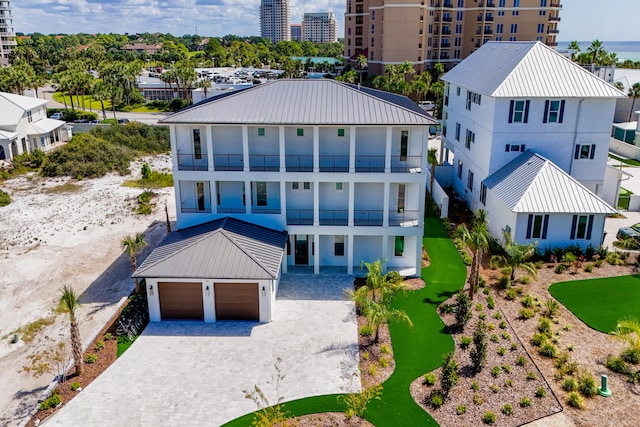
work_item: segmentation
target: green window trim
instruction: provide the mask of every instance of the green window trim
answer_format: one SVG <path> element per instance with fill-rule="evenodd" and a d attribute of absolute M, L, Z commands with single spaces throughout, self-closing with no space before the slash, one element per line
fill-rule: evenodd
<path fill-rule="evenodd" d="M 304 135 L 304 129 L 302 128 L 297 128 L 297 136 L 299 137 L 303 137 Z"/>
<path fill-rule="evenodd" d="M 265 128 L 261 127 L 259 128 L 258 129 L 258 136 L 265 136 Z"/>
<path fill-rule="evenodd" d="M 345 135 L 345 129 L 341 128 L 339 128 L 338 131 L 338 137 L 344 137 Z"/>

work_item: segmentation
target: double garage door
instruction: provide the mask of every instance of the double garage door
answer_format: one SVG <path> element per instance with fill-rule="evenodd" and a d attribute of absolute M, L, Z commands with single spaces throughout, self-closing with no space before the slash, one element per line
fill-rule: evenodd
<path fill-rule="evenodd" d="M 204 320 L 204 305 L 201 283 L 179 282 L 158 282 L 161 320 L 182 319 Z M 259 292 L 257 283 L 215 283 L 214 287 L 216 320 L 259 320 Z"/>

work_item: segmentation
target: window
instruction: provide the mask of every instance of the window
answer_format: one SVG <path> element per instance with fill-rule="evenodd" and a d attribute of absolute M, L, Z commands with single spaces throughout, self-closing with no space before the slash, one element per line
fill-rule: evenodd
<path fill-rule="evenodd" d="M 471 109 L 471 103 L 472 93 L 469 91 L 467 91 L 466 107 L 465 108 L 470 111 Z"/>
<path fill-rule="evenodd" d="M 197 182 L 196 184 L 197 196 L 197 202 L 198 206 L 197 207 L 198 211 L 204 211 L 205 209 L 205 200 L 204 187 L 204 183 L 202 182 Z"/>
<path fill-rule="evenodd" d="M 343 128 L 339 128 L 338 131 L 338 137 L 344 137 L 345 135 L 345 129 Z"/>
<path fill-rule="evenodd" d="M 405 161 L 407 160 L 408 150 L 408 131 L 401 131 L 400 150 L 400 161 Z"/>
<path fill-rule="evenodd" d="M 463 162 L 459 160 L 458 162 L 457 175 L 457 176 L 460 180 L 462 176 L 463 166 Z"/>
<path fill-rule="evenodd" d="M 258 128 L 258 136 L 265 136 L 265 128 Z"/>
<path fill-rule="evenodd" d="M 513 7 L 520 7 L 520 0 L 513 0 Z"/>
<path fill-rule="evenodd" d="M 544 24 L 540 23 L 542 24 L 538 24 L 537 29 L 537 33 L 543 33 L 544 31 Z"/>
<path fill-rule="evenodd" d="M 527 239 L 547 239 L 547 234 L 549 219 L 549 215 L 534 215 L 532 214 L 528 216 L 528 220 L 526 236 Z"/>
<path fill-rule="evenodd" d="M 198 160 L 202 159 L 202 149 L 200 133 L 200 129 L 193 129 L 192 133 L 193 133 L 194 158 Z"/>
<path fill-rule="evenodd" d="M 27 119 L 30 124 L 32 121 L 32 113 L 31 111 L 27 111 Z"/>
<path fill-rule="evenodd" d="M 584 145 L 578 144 L 575 146 L 574 159 L 594 159 L 595 155 L 595 151 L 596 145 L 594 144 L 586 144 Z"/>
<path fill-rule="evenodd" d="M 510 102 L 509 123 L 528 123 L 528 114 L 530 102 L 529 100 L 513 100 Z"/>
<path fill-rule="evenodd" d="M 524 152 L 526 149 L 526 145 L 524 144 L 506 144 L 505 147 L 505 152 Z"/>
<path fill-rule="evenodd" d="M 394 256 L 400 257 L 403 256 L 404 250 L 404 236 L 395 236 L 394 251 Z"/>
<path fill-rule="evenodd" d="M 457 13 L 456 11 L 456 20 L 458 21 L 462 21 L 463 19 L 463 13 L 462 11 L 458 11 Z"/>
<path fill-rule="evenodd" d="M 343 189 L 343 183 L 341 182 L 337 182 L 336 181 L 335 186 L 336 191 L 342 191 Z"/>
<path fill-rule="evenodd" d="M 482 183 L 481 186 L 480 198 L 480 202 L 484 205 L 486 205 L 486 199 L 487 189 L 486 185 Z"/>
<path fill-rule="evenodd" d="M 336 235 L 338 236 L 334 236 L 334 256 L 344 256 L 344 236 L 342 235 Z"/>
<path fill-rule="evenodd" d="M 503 32 L 503 30 L 504 24 L 496 24 L 496 33 L 498 34 L 502 34 Z"/>
<path fill-rule="evenodd" d="M 545 100 L 545 110 L 543 122 L 546 123 L 562 123 L 563 121 L 564 110 L 565 104 L 565 100 Z"/>
<path fill-rule="evenodd" d="M 303 182 L 303 189 L 306 190 L 310 190 L 310 182 Z"/>
<path fill-rule="evenodd" d="M 591 239 L 593 224 L 594 215 L 573 215 L 570 238 L 573 240 L 576 239 L 585 239 L 589 240 Z"/>
<path fill-rule="evenodd" d="M 405 203 L 406 185 L 404 184 L 399 184 L 398 187 L 397 211 L 399 213 L 403 213 L 405 208 Z"/>
<path fill-rule="evenodd" d="M 471 191 L 473 191 L 473 187 L 474 175 L 472 171 L 470 169 L 468 173 L 467 188 Z"/>
<path fill-rule="evenodd" d="M 297 136 L 300 137 L 304 136 L 304 129 L 302 128 L 297 128 Z"/>
<path fill-rule="evenodd" d="M 470 150 L 471 144 L 475 142 L 475 133 L 467 129 L 466 131 L 465 148 L 466 148 L 469 150 Z"/>
<path fill-rule="evenodd" d="M 464 7 L 464 0 L 458 0 L 458 7 L 460 8 Z"/>
<path fill-rule="evenodd" d="M 45 137 L 40 137 L 41 146 L 44 148 L 46 144 Z"/>
<path fill-rule="evenodd" d="M 455 138 L 458 142 L 459 141 L 460 135 L 460 123 L 456 123 L 455 134 Z"/>
<path fill-rule="evenodd" d="M 292 182 L 292 189 L 294 190 L 298 190 L 299 188 L 299 183 L 297 182 Z"/>
<path fill-rule="evenodd" d="M 461 89 L 458 85 L 456 88 L 456 95 L 459 96 L 460 96 L 461 90 Z"/>
<path fill-rule="evenodd" d="M 517 28 L 518 24 L 511 24 L 510 28 L 510 32 L 513 34 L 517 33 Z"/>
<path fill-rule="evenodd" d="M 265 182 L 257 182 L 256 185 L 256 205 L 259 206 L 267 206 L 267 183 Z"/>

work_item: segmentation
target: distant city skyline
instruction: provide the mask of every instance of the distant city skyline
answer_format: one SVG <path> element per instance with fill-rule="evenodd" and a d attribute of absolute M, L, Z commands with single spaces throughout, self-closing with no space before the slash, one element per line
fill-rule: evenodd
<path fill-rule="evenodd" d="M 160 2 L 153 0 L 119 1 L 105 0 L 22 0 L 12 2 L 15 32 L 29 33 L 38 32 L 46 34 L 57 33 L 134 33 L 151 32 L 170 33 L 177 36 L 196 33 L 203 36 L 221 36 L 229 34 L 247 36 L 260 35 L 259 16 L 260 0 L 176 0 L 169 2 Z M 638 6 L 638 0 L 617 0 L 614 7 L 602 7 L 602 2 L 597 0 L 564 0 L 559 40 L 564 41 L 575 40 L 640 41 L 640 27 L 634 12 Z M 305 2 L 301 0 L 291 0 L 291 23 L 301 23 L 304 12 L 334 12 L 338 21 L 338 36 L 344 37 L 344 22 L 345 0 L 320 0 Z"/>

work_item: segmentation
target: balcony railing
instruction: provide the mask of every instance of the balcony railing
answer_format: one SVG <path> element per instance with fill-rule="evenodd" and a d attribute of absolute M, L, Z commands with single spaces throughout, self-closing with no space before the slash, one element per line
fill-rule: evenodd
<path fill-rule="evenodd" d="M 319 219 L 320 225 L 327 225 L 344 226 L 348 225 L 348 210 L 319 210 Z"/>
<path fill-rule="evenodd" d="M 447 29 L 443 29 L 442 32 L 443 35 L 451 35 L 452 31 L 451 33 L 451 30 Z"/>
<path fill-rule="evenodd" d="M 557 16 L 552 16 L 550 15 L 548 19 L 549 21 L 554 22 L 559 22 L 561 21 L 561 17 Z"/>
<path fill-rule="evenodd" d="M 442 19 L 443 22 L 452 22 L 452 17 L 450 16 L 443 16 Z"/>
<path fill-rule="evenodd" d="M 349 172 L 349 156 L 348 155 L 344 156 L 319 156 L 319 164 L 320 172 Z"/>
<path fill-rule="evenodd" d="M 285 159 L 287 172 L 313 172 L 313 155 L 287 155 Z"/>
<path fill-rule="evenodd" d="M 214 165 L 216 171 L 242 171 L 244 167 L 243 154 L 215 154 L 214 157 Z"/>
<path fill-rule="evenodd" d="M 555 47 L 559 44 L 557 42 L 553 41 L 548 41 L 550 42 L 546 42 L 546 45 L 550 47 Z"/>
<path fill-rule="evenodd" d="M 552 2 L 550 5 L 550 7 L 555 8 L 563 8 L 562 4 L 558 2 Z"/>
<path fill-rule="evenodd" d="M 201 210 L 198 206 L 188 205 L 182 205 L 181 208 L 181 213 L 211 213 L 212 211 L 211 207 L 205 207 Z"/>
<path fill-rule="evenodd" d="M 246 207 L 230 207 L 218 206 L 217 208 L 217 212 L 219 213 L 232 214 L 245 214 L 246 212 Z"/>
<path fill-rule="evenodd" d="M 178 154 L 178 170 L 204 171 L 208 170 L 208 159 L 206 153 L 203 153 L 199 155 L 191 154 Z"/>
<path fill-rule="evenodd" d="M 250 155 L 249 158 L 251 171 L 280 171 L 280 160 L 279 155 Z"/>
<path fill-rule="evenodd" d="M 451 44 L 449 43 L 443 43 L 445 42 L 441 43 L 441 48 L 450 48 L 451 46 Z"/>
<path fill-rule="evenodd" d="M 547 34 L 559 34 L 559 30 L 557 29 L 548 29 L 547 32 Z"/>
<path fill-rule="evenodd" d="M 381 226 L 383 223 L 383 210 L 354 210 L 354 226 Z"/>
<path fill-rule="evenodd" d="M 389 218 L 389 226 L 415 227 L 419 225 L 419 211 L 415 210 L 407 211 L 409 210 L 405 210 L 399 213 L 395 212 L 391 212 Z"/>
<path fill-rule="evenodd" d="M 420 156 L 392 156 L 391 161 L 391 172 L 396 173 L 420 172 L 422 157 Z"/>
<path fill-rule="evenodd" d="M 356 172 L 384 172 L 385 166 L 385 156 L 356 156 L 355 168 Z"/>
<path fill-rule="evenodd" d="M 311 209 L 287 209 L 287 225 L 313 225 L 314 215 L 314 211 Z"/>
<path fill-rule="evenodd" d="M 269 214 L 273 215 L 280 214 L 281 210 L 278 206 L 278 208 L 259 206 L 252 206 L 251 208 L 252 214 Z"/>

